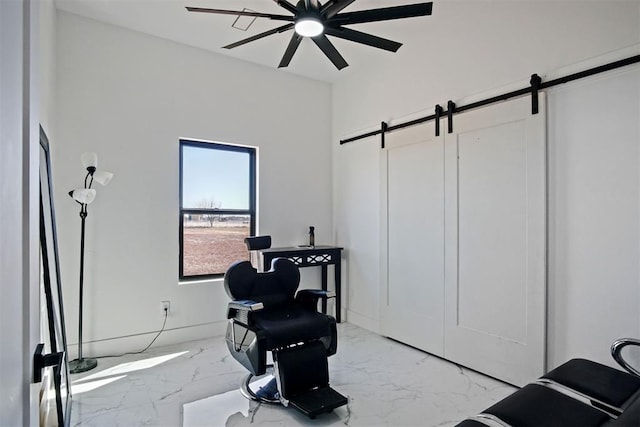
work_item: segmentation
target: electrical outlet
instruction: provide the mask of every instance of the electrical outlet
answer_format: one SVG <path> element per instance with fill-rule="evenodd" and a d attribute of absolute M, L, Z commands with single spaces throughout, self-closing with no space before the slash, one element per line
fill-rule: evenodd
<path fill-rule="evenodd" d="M 161 313 L 164 317 L 165 313 L 168 315 L 170 311 L 170 301 L 161 301 Z"/>

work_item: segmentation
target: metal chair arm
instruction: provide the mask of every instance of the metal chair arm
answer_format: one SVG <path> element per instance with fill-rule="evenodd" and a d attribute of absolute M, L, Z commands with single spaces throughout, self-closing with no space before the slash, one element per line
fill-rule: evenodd
<path fill-rule="evenodd" d="M 640 377 L 640 371 L 629 364 L 624 358 L 622 354 L 622 349 L 628 346 L 640 346 L 640 340 L 632 338 L 623 338 L 617 340 L 612 344 L 611 349 L 611 354 L 615 361 L 622 367 L 632 374 Z"/>

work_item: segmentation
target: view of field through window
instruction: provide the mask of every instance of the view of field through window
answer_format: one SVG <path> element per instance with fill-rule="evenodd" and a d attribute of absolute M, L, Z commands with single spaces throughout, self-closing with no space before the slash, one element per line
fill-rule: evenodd
<path fill-rule="evenodd" d="M 224 274 L 230 265 L 235 262 L 250 259 L 243 239 L 251 235 L 255 221 L 255 149 L 250 147 L 200 141 L 181 140 L 181 227 L 180 231 L 181 251 L 180 268 L 181 278 L 189 278 L 210 277 Z"/>
<path fill-rule="evenodd" d="M 239 216 L 211 215 L 191 215 L 185 214 L 184 219 L 183 250 L 183 271 L 185 276 L 210 274 L 215 273 L 224 273 L 231 264 L 237 261 L 249 260 L 249 254 L 244 242 L 244 238 L 250 236 L 250 219 L 248 215 Z"/>

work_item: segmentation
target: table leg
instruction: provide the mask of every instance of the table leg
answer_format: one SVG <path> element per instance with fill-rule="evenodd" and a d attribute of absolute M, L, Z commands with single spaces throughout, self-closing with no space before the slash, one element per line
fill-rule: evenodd
<path fill-rule="evenodd" d="M 336 304 L 335 303 L 336 311 L 336 322 L 339 323 L 341 322 L 341 261 L 340 259 L 334 264 L 335 280 Z"/>
<path fill-rule="evenodd" d="M 327 291 L 328 287 L 327 286 L 327 265 L 321 265 L 321 283 L 322 289 L 323 291 Z M 327 312 L 327 301 L 326 299 L 322 299 L 322 311 L 325 315 Z"/>

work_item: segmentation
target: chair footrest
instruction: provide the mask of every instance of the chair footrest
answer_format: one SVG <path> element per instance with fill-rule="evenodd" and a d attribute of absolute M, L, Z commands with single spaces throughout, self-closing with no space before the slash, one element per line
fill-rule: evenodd
<path fill-rule="evenodd" d="M 348 404 L 348 399 L 330 387 L 321 387 L 301 393 L 289 399 L 289 404 L 293 406 L 311 418 L 314 418 L 321 413 L 330 412 L 339 407 Z"/>

